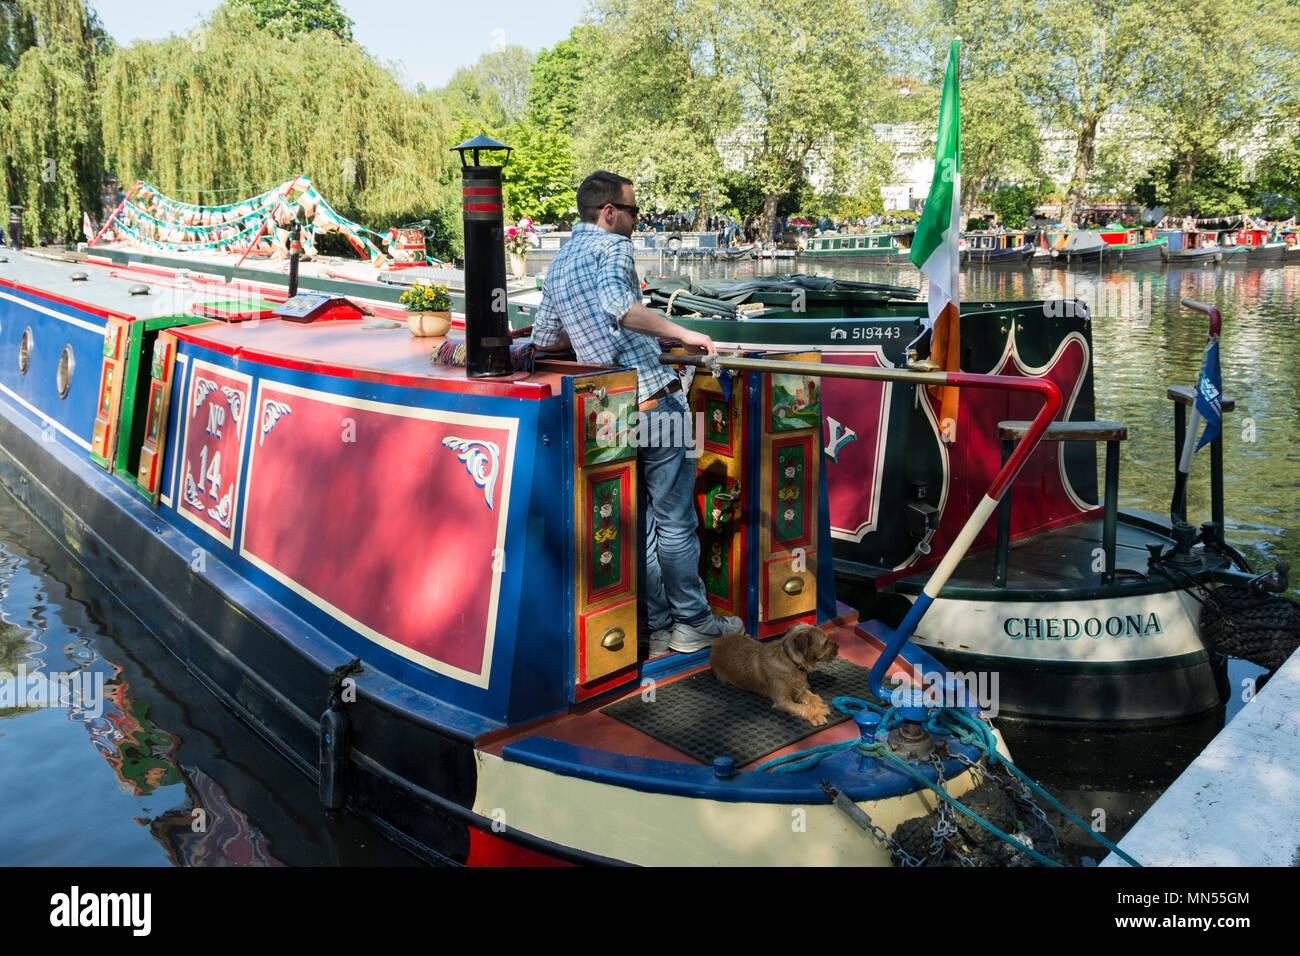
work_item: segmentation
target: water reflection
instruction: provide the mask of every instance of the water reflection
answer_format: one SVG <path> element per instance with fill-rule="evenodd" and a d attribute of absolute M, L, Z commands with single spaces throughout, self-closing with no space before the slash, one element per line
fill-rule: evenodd
<path fill-rule="evenodd" d="M 314 786 L 227 711 L 102 586 L 53 542 L 5 492 L 0 495 L 0 669 L 13 677 L 0 687 L 0 865 L 88 865 L 267 866 L 353 863 L 405 865 L 416 862 L 351 816 L 328 817 L 320 808 Z"/>

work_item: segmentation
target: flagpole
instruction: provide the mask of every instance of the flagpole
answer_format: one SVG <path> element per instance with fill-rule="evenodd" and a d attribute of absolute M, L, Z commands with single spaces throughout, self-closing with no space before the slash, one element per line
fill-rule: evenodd
<path fill-rule="evenodd" d="M 1196 400 L 1200 384 L 1206 374 L 1212 348 L 1218 341 L 1221 330 L 1221 316 L 1218 309 L 1193 300 L 1183 299 L 1182 304 L 1197 311 L 1205 312 L 1211 320 L 1201 366 L 1193 392 L 1192 410 L 1178 464 L 1173 498 L 1171 502 L 1171 519 L 1186 521 L 1186 492 L 1191 462 L 1196 449 L 1196 433 L 1204 419 L 1199 410 Z"/>

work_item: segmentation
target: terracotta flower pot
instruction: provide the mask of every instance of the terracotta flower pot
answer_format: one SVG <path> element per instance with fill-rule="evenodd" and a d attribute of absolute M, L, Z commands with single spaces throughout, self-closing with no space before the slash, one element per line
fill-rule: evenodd
<path fill-rule="evenodd" d="M 442 311 L 440 312 L 409 312 L 407 318 L 408 327 L 414 336 L 444 336 L 451 326 L 451 311 Z"/>

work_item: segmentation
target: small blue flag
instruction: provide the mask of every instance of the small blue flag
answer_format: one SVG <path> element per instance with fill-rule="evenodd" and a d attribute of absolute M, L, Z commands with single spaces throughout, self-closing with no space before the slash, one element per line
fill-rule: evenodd
<path fill-rule="evenodd" d="M 1195 408 L 1205 421 L 1206 425 L 1196 450 L 1217 438 L 1220 434 L 1222 417 L 1221 413 L 1222 391 L 1219 357 L 1219 345 L 1216 340 L 1207 350 L 1201 376 L 1197 388 Z"/>

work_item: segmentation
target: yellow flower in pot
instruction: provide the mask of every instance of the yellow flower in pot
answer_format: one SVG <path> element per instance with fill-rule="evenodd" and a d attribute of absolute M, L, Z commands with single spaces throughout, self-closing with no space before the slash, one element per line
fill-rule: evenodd
<path fill-rule="evenodd" d="M 422 284 L 416 281 L 413 286 L 402 294 L 399 301 L 403 303 L 408 313 L 408 327 L 414 336 L 444 336 L 451 326 L 450 298 L 446 287 L 432 284 Z"/>

